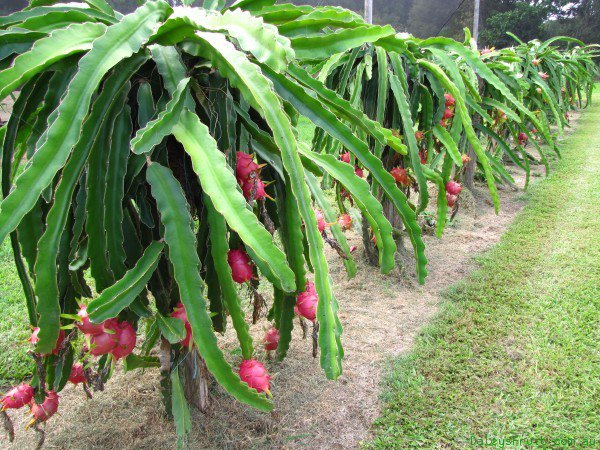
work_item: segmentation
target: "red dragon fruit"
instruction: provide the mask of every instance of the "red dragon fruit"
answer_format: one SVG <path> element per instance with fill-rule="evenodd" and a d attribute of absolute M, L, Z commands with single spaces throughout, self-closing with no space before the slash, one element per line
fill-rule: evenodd
<path fill-rule="evenodd" d="M 545 80 L 550 76 L 545 72 L 538 72 L 539 76 L 544 80 Z"/>
<path fill-rule="evenodd" d="M 235 249 L 228 252 L 228 262 L 232 271 L 232 276 L 234 281 L 241 284 L 253 278 L 253 266 L 249 257 L 242 249 Z"/>
<path fill-rule="evenodd" d="M 316 318 L 316 312 L 318 301 L 318 297 L 315 288 L 314 284 L 311 282 L 307 282 L 305 291 L 298 294 L 296 304 L 297 310 L 299 315 L 309 320 L 314 322 Z"/>
<path fill-rule="evenodd" d="M 93 324 L 90 320 L 87 313 L 86 306 L 82 306 L 77 314 L 80 318 L 80 322 L 75 322 L 75 324 L 79 329 L 79 330 L 85 334 L 92 335 L 99 334 L 104 332 L 103 324 Z"/>
<path fill-rule="evenodd" d="M 131 354 L 134 349 L 136 342 L 136 331 L 130 323 L 126 321 L 122 321 L 116 326 L 117 343 L 116 347 L 111 351 L 116 360 L 123 358 Z"/>
<path fill-rule="evenodd" d="M 265 184 L 260 178 L 256 177 L 257 178 L 249 178 L 244 180 L 241 185 L 244 197 L 248 200 L 250 200 L 253 193 L 254 193 L 252 200 L 261 200 L 268 197 L 265 190 Z"/>
<path fill-rule="evenodd" d="M 447 193 L 446 194 L 447 203 L 449 207 L 453 207 L 455 204 L 458 198 L 458 195 L 454 195 Z"/>
<path fill-rule="evenodd" d="M 102 333 L 90 336 L 90 353 L 94 356 L 98 356 L 110 353 L 117 345 L 118 341 L 118 319 L 110 319 L 104 322 Z"/>
<path fill-rule="evenodd" d="M 59 329 L 59 335 L 57 339 L 55 348 L 52 350 L 51 354 L 57 355 L 59 350 L 62 343 L 65 338 L 65 331 L 61 329 L 60 331 Z M 39 337 L 38 336 L 40 329 L 39 327 L 34 327 L 33 330 L 32 334 L 30 335 L 29 342 L 34 345 L 39 341 Z"/>
<path fill-rule="evenodd" d="M 390 173 L 392 175 L 396 182 L 405 186 L 408 186 L 410 183 L 407 173 L 405 169 L 400 167 L 396 167 L 391 170 Z"/>
<path fill-rule="evenodd" d="M 186 337 L 179 343 L 185 347 L 189 347 L 190 342 L 192 339 L 192 333 L 191 326 L 187 317 L 187 313 L 186 312 L 185 307 L 182 302 L 179 302 L 172 313 L 171 317 L 177 318 L 183 321 L 185 325 L 186 333 Z"/>
<path fill-rule="evenodd" d="M 59 397 L 55 391 L 47 391 L 45 399 L 42 404 L 33 403 L 31 407 L 31 411 L 33 418 L 27 427 L 32 425 L 37 422 L 43 422 L 47 420 L 57 412 L 59 404 Z"/>
<path fill-rule="evenodd" d="M 338 219 L 338 223 L 342 229 L 343 231 L 349 230 L 352 226 L 352 220 L 349 214 L 346 213 L 341 215 Z"/>
<path fill-rule="evenodd" d="M 443 119 L 440 119 L 439 124 L 441 127 L 445 128 L 449 125 L 448 124 L 447 120 Z"/>
<path fill-rule="evenodd" d="M 451 180 L 447 182 L 445 186 L 446 188 L 446 192 L 450 194 L 451 195 L 457 195 L 461 192 L 462 188 L 460 184 L 457 182 Z"/>
<path fill-rule="evenodd" d="M 250 388 L 254 388 L 259 392 L 265 392 L 270 396 L 270 377 L 263 364 L 253 359 L 249 360 L 243 360 L 239 369 L 239 375 L 242 381 L 246 382 Z"/>
<path fill-rule="evenodd" d="M 349 152 L 345 152 L 340 155 L 340 159 L 341 161 L 349 164 L 350 162 L 350 154 Z"/>
<path fill-rule="evenodd" d="M 451 119 L 454 115 L 454 113 L 452 109 L 448 108 L 446 108 L 444 112 L 443 119 L 446 120 Z"/>
<path fill-rule="evenodd" d="M 451 94 L 447 93 L 445 95 L 444 93 L 445 102 L 445 106 L 448 108 L 453 106 L 454 104 L 455 106 L 455 100 L 453 96 Z"/>
<path fill-rule="evenodd" d="M 355 166 L 355 173 L 358 177 L 362 178 L 364 177 L 364 173 L 363 169 L 358 166 Z"/>
<path fill-rule="evenodd" d="M 415 131 L 414 135 L 415 135 L 416 140 L 419 141 L 423 139 L 424 137 L 424 133 L 421 131 Z"/>
<path fill-rule="evenodd" d="M 519 143 L 521 146 L 527 143 L 529 139 L 526 133 L 522 132 L 518 134 L 518 139 Z"/>
<path fill-rule="evenodd" d="M 74 384 L 87 383 L 87 380 L 84 374 L 84 372 L 83 367 L 81 363 L 75 363 L 72 367 L 68 380 L 69 381 Z"/>
<path fill-rule="evenodd" d="M 279 330 L 273 327 L 269 329 L 266 333 L 264 338 L 265 348 L 268 351 L 276 350 L 278 345 L 279 339 Z"/>
<path fill-rule="evenodd" d="M 14 387 L 5 394 L 0 401 L 2 405 L 1 411 L 3 411 L 6 409 L 18 409 L 31 402 L 34 394 L 34 390 L 32 386 L 23 383 L 15 387 Z"/>
<path fill-rule="evenodd" d="M 481 50 L 481 55 L 485 55 L 490 53 L 493 51 L 488 47 L 486 47 Z"/>
<path fill-rule="evenodd" d="M 237 152 L 236 171 L 236 177 L 238 180 L 246 180 L 251 177 L 252 173 L 258 173 L 261 167 L 253 160 L 253 156 L 249 154 L 242 152 Z"/>

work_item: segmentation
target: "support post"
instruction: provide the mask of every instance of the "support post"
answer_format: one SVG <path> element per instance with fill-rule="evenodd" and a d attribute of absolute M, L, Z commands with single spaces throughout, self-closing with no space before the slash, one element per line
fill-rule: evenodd
<path fill-rule="evenodd" d="M 478 42 L 479 32 L 479 28 L 480 6 L 480 0 L 474 0 L 474 7 L 473 28 L 473 38 L 475 42 L 475 43 L 477 47 Z"/>
<path fill-rule="evenodd" d="M 364 18 L 367 23 L 371 24 L 373 23 L 372 19 L 373 11 L 373 0 L 365 0 L 364 3 Z"/>

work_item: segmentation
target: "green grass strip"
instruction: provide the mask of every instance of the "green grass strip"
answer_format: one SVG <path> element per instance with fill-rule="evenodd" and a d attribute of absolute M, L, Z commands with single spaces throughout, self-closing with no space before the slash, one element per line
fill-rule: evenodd
<path fill-rule="evenodd" d="M 597 104 L 583 113 L 575 131 L 563 143 L 564 154 L 549 177 L 536 184 L 526 195 L 528 203 L 496 247 L 478 259 L 481 266 L 469 279 L 451 288 L 436 319 L 421 332 L 410 354 L 393 362 L 384 387 L 385 410 L 375 424 L 375 436 L 367 448 L 481 448 L 491 445 L 491 439 L 505 439 L 503 448 L 585 448 L 587 439 L 597 439 L 600 428 L 599 404 L 600 280 L 600 159 L 600 108 Z M 544 439 L 533 446 L 517 439 Z"/>

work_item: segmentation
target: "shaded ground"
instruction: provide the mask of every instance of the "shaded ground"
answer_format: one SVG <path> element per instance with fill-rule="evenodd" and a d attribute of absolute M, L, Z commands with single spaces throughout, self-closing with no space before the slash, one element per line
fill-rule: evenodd
<path fill-rule="evenodd" d="M 335 291 L 340 303 L 340 317 L 345 328 L 342 338 L 345 350 L 344 373 L 336 383 L 326 381 L 317 361 L 311 357 L 311 341 L 302 340 L 299 326 L 294 328 L 294 338 L 288 358 L 284 363 L 271 362 L 268 366 L 274 377 L 272 390 L 275 397 L 275 410 L 270 414 L 259 413 L 235 402 L 215 386 L 213 407 L 208 414 L 194 413 L 194 429 L 189 439 L 190 448 L 321 448 L 326 449 L 353 448 L 369 437 L 370 424 L 380 415 L 381 405 L 379 395 L 382 376 L 389 357 L 403 353 L 410 348 L 419 329 L 434 316 L 441 301 L 440 293 L 450 285 L 465 277 L 474 267 L 472 256 L 491 247 L 524 204 L 521 191 L 503 190 L 501 194 L 502 212 L 496 216 L 485 194 L 478 194 L 474 200 L 461 194 L 463 206 L 454 225 L 448 228 L 442 241 L 426 235 L 429 276 L 425 287 L 412 283 L 412 263 L 406 263 L 406 273 L 400 270 L 386 277 L 363 261 L 359 232 L 350 232 L 350 244 L 357 245 L 359 271 L 356 279 L 346 280 L 341 263 L 333 252 L 328 253 L 333 278 L 336 282 Z M 104 393 L 98 393 L 92 401 L 86 401 L 82 391 L 69 385 L 61 395 L 61 415 L 54 417 L 47 427 L 47 448 L 121 449 L 126 448 L 174 448 L 175 432 L 171 422 L 163 418 L 158 389 L 158 377 L 155 371 L 122 374 L 120 369 Z M 25 433 L 22 429 L 25 419 L 15 419 L 17 439 L 11 448 L 34 448 L 33 433 Z M 232 361 L 239 362 L 233 336 L 229 332 L 222 340 L 225 349 L 230 351 Z M 252 326 L 256 342 L 263 336 L 265 322 Z M 514 174 L 521 186 L 523 181 L 519 174 Z M 1 436 L 0 445 L 7 446 L 5 438 Z"/>

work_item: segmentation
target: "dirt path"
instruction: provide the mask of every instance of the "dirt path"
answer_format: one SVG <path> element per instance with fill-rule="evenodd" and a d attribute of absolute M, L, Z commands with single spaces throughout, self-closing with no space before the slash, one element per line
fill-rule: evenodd
<path fill-rule="evenodd" d="M 496 217 L 481 185 L 475 199 L 463 199 L 463 210 L 441 240 L 426 235 L 429 277 L 424 287 L 414 284 L 410 264 L 406 264 L 408 274 L 396 272 L 386 276 L 366 264 L 361 254 L 357 255 L 358 276 L 347 281 L 342 265 L 332 251 L 328 254 L 337 297 L 340 304 L 340 316 L 344 329 L 342 338 L 345 351 L 344 373 L 337 382 L 327 382 L 316 359 L 311 358 L 311 341 L 301 339 L 300 327 L 294 327 L 294 338 L 288 357 L 284 363 L 269 362 L 269 370 L 274 376 L 272 389 L 276 409 L 270 414 L 260 413 L 235 402 L 216 386 L 213 404 L 209 414 L 193 413 L 194 427 L 188 441 L 191 449 L 209 448 L 244 449 L 288 448 L 337 449 L 354 448 L 369 435 L 371 423 L 380 413 L 379 386 L 387 358 L 407 351 L 419 330 L 436 313 L 442 291 L 469 273 L 473 267 L 473 257 L 496 243 L 507 226 L 522 207 L 521 191 L 500 190 L 502 210 Z M 114 380 L 91 401 L 86 401 L 82 391 L 69 386 L 61 394 L 61 415 L 52 419 L 47 428 L 46 448 L 131 449 L 166 449 L 175 447 L 175 430 L 171 422 L 163 418 L 156 371 L 124 373 L 119 368 Z M 33 435 L 22 431 L 23 420 L 15 420 L 17 439 L 11 448 L 33 448 Z M 251 327 L 257 341 L 263 336 L 265 322 Z M 224 349 L 234 351 L 234 341 L 228 333 L 223 339 Z M 362 248 L 358 233 L 350 233 L 350 243 Z M 514 173 L 520 186 L 524 182 L 519 173 Z M 3 436 L 0 442 L 5 447 L 6 442 Z"/>

